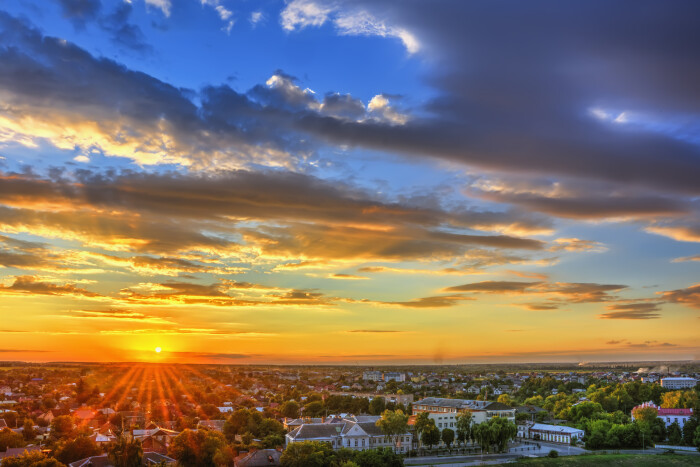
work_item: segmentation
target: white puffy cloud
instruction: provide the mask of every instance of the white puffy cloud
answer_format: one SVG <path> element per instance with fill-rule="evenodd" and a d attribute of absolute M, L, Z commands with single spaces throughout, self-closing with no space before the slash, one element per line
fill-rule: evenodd
<path fill-rule="evenodd" d="M 171 4 L 171 0 L 145 0 L 145 3 L 150 6 L 160 9 L 167 18 L 170 14 Z"/>
<path fill-rule="evenodd" d="M 309 0 L 293 0 L 287 4 L 281 13 L 280 21 L 284 30 L 293 31 L 297 29 L 302 29 L 309 26 L 321 26 L 327 21 L 329 16 L 333 12 L 334 7 L 328 6 Z"/>
<path fill-rule="evenodd" d="M 280 21 L 283 28 L 288 31 L 300 30 L 310 26 L 319 27 L 331 19 L 339 34 L 357 36 L 374 36 L 400 39 L 408 52 L 414 54 L 420 50 L 420 44 L 417 38 L 405 28 L 388 24 L 365 10 L 341 10 L 337 4 L 318 2 L 311 0 L 291 0 L 281 12 Z"/>

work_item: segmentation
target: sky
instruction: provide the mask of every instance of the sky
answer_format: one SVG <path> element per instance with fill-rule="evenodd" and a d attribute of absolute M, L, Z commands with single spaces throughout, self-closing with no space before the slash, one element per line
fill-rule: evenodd
<path fill-rule="evenodd" d="M 164 0 L 4 0 L 0 5 L 0 360 L 47 361 L 138 361 L 239 364 L 385 364 L 695 360 L 700 352 L 700 3 L 684 1 L 610 1 Z"/>

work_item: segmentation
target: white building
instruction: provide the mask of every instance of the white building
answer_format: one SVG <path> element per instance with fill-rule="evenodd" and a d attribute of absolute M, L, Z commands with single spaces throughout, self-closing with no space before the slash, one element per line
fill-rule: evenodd
<path fill-rule="evenodd" d="M 399 382 L 405 382 L 405 375 L 404 373 L 394 372 L 386 372 L 383 376 L 383 380 L 386 382 L 392 381 Z"/>
<path fill-rule="evenodd" d="M 661 379 L 661 386 L 665 388 L 672 389 L 690 389 L 694 388 L 697 384 L 697 380 L 693 378 L 685 377 L 667 377 Z"/>
<path fill-rule="evenodd" d="M 467 411 L 472 413 L 472 423 L 481 423 L 493 417 L 503 417 L 514 423 L 516 409 L 498 402 L 439 398 L 430 397 L 415 402 L 413 405 L 413 416 L 426 411 L 429 413 L 429 417 L 435 421 L 437 427 L 441 430 L 445 428 L 455 429 L 456 425 L 457 416 Z"/>
<path fill-rule="evenodd" d="M 570 444 L 573 439 L 581 440 L 586 432 L 582 430 L 566 426 L 551 425 L 538 423 L 535 423 L 526 431 L 527 435 L 526 437 L 531 439 L 559 443 Z M 521 432 L 519 429 L 519 435 Z"/>
<path fill-rule="evenodd" d="M 378 371 L 365 371 L 363 374 L 363 380 L 368 381 L 373 381 L 377 382 L 382 381 L 382 372 Z"/>
<path fill-rule="evenodd" d="M 663 408 L 656 405 L 651 401 L 649 401 L 637 406 L 632 409 L 632 420 L 634 420 L 634 413 L 635 409 L 642 408 L 651 407 L 657 410 L 657 416 L 662 419 L 667 427 L 674 423 L 678 423 L 681 429 L 682 429 L 685 424 L 693 415 L 693 408 Z"/>
<path fill-rule="evenodd" d="M 377 417 L 369 417 L 357 416 L 354 420 L 337 418 L 321 423 L 304 423 L 290 432 L 285 437 L 287 445 L 295 442 L 314 441 L 329 443 L 334 450 L 345 448 L 353 450 L 363 450 L 384 448 L 389 447 L 394 449 L 396 453 L 406 453 L 410 450 L 412 443 L 412 434 L 407 432 L 399 436 L 397 445 L 394 444 L 395 438 L 388 439 L 376 424 Z"/>

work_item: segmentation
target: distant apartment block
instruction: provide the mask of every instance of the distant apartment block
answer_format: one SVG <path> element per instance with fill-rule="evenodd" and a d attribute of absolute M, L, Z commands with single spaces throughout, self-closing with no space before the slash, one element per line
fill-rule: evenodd
<path fill-rule="evenodd" d="M 386 372 L 383 376 L 383 380 L 386 382 L 392 381 L 399 382 L 405 382 L 406 378 L 406 377 L 405 373 L 393 372 Z"/>
<path fill-rule="evenodd" d="M 697 380 L 693 378 L 687 377 L 665 377 L 667 378 L 662 378 L 661 383 L 662 387 L 675 390 L 680 389 L 690 389 L 694 388 L 697 384 Z"/>
<path fill-rule="evenodd" d="M 378 371 L 365 371 L 363 374 L 363 380 L 368 381 L 372 381 L 377 382 L 382 381 L 382 372 Z"/>
<path fill-rule="evenodd" d="M 378 397 L 384 399 L 386 403 L 392 402 L 394 403 L 406 405 L 414 401 L 414 394 L 383 394 L 367 393 L 357 392 L 335 391 L 330 391 L 329 394 L 339 396 L 350 396 L 356 398 L 366 398 L 370 400 Z"/>

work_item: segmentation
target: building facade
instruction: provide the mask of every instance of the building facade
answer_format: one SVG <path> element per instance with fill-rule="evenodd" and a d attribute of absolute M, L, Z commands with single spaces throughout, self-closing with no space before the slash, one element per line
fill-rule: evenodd
<path fill-rule="evenodd" d="M 364 421 L 368 417 L 362 417 L 361 421 L 337 418 L 321 423 L 304 423 L 285 435 L 286 444 L 305 441 L 315 441 L 329 443 L 334 450 L 344 448 L 355 450 L 364 450 L 390 447 L 397 453 L 408 453 L 412 444 L 412 434 L 407 432 L 399 436 L 397 444 L 393 439 L 388 439 L 376 424 L 376 420 Z"/>
<path fill-rule="evenodd" d="M 685 377 L 668 377 L 661 379 L 661 385 L 662 387 L 675 390 L 680 389 L 690 389 L 694 388 L 697 384 L 697 380 L 693 378 Z"/>
<path fill-rule="evenodd" d="M 457 416 L 464 412 L 470 412 L 472 415 L 472 423 L 481 423 L 495 417 L 501 417 L 506 418 L 510 421 L 515 422 L 515 409 L 499 402 L 441 398 L 430 397 L 415 402 L 413 405 L 413 415 L 425 412 L 429 413 L 429 418 L 433 419 L 440 430 L 447 428 L 454 429 L 456 426 Z"/>

